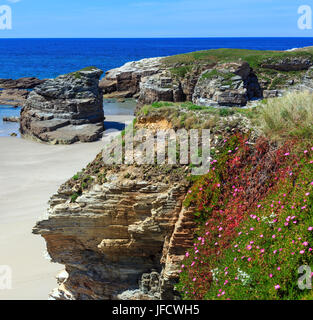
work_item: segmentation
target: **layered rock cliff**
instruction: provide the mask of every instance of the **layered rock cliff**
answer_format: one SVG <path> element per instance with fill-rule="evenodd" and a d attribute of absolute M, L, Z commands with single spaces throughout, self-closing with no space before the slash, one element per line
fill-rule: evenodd
<path fill-rule="evenodd" d="M 196 229 L 193 208 L 184 208 L 183 203 L 191 183 L 189 178 L 191 167 L 176 165 L 119 165 L 109 166 L 104 164 L 100 153 L 88 167 L 61 186 L 57 194 L 51 198 L 47 220 L 39 221 L 34 229 L 34 233 L 39 234 L 45 238 L 48 250 L 53 262 L 64 264 L 66 272 L 59 275 L 59 287 L 51 294 L 54 299 L 162 299 L 169 300 L 178 298 L 174 286 L 178 279 L 181 262 L 187 249 L 192 246 Z M 211 149 L 217 151 L 223 144 L 223 139 L 237 131 L 249 133 L 252 126 L 248 119 L 240 115 L 227 116 L 214 123 L 215 115 L 199 111 L 193 113 L 195 124 L 204 128 L 212 128 Z M 191 115 L 186 108 L 154 108 L 138 116 L 135 129 L 177 129 L 177 121 Z"/>
<path fill-rule="evenodd" d="M 68 144 L 80 141 L 85 142 L 95 141 L 102 136 L 104 115 L 103 110 L 103 98 L 98 86 L 100 78 L 103 72 L 99 69 L 91 67 L 69 74 L 60 76 L 55 79 L 50 79 L 35 87 L 33 91 L 29 94 L 21 112 L 20 129 L 22 135 L 34 139 L 45 142 L 57 144 L 57 143 Z"/>
<path fill-rule="evenodd" d="M 123 295 L 130 299 L 174 299 L 173 283 L 178 275 L 178 264 L 183 257 L 184 252 L 191 244 L 193 237 L 191 229 L 194 225 L 191 216 L 181 207 L 189 184 L 182 180 L 179 171 L 170 175 L 164 171 L 149 167 L 141 168 L 123 166 L 113 169 L 101 166 L 101 155 L 96 160 L 83 175 L 88 175 L 97 167 L 101 167 L 101 174 L 89 178 L 96 181 L 73 202 L 74 189 L 79 187 L 74 179 L 61 187 L 58 192 L 50 201 L 49 219 L 38 223 L 34 230 L 45 238 L 48 251 L 54 262 L 65 264 L 68 276 L 60 281 L 60 287 L 52 294 L 55 299 L 123 299 Z M 147 279 L 147 275 L 153 273 L 157 276 L 157 283 L 153 285 L 142 284 L 139 291 L 139 281 Z M 180 241 L 181 247 L 177 250 L 175 243 Z"/>

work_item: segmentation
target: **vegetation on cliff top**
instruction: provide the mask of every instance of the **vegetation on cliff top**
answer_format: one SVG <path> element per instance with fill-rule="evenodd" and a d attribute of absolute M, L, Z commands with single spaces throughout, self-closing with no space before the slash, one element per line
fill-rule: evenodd
<path fill-rule="evenodd" d="M 244 109 L 245 108 L 216 108 L 196 105 L 190 102 L 179 103 L 169 102 L 156 102 L 151 105 L 146 105 L 142 107 L 138 114 L 139 116 L 155 118 L 166 119 L 171 123 L 174 129 L 179 129 L 183 128 L 187 129 L 211 129 L 215 131 L 214 129 L 220 129 L 226 124 L 220 121 L 224 119 L 228 121 L 230 116 L 235 116 L 234 121 L 237 116 L 243 115 L 251 119 L 255 116 L 257 108 L 253 107 Z M 240 120 L 238 116 L 238 121 Z"/>
<path fill-rule="evenodd" d="M 308 92 L 303 92 L 299 93 L 290 93 L 283 97 L 275 99 L 264 100 L 260 109 L 259 109 L 261 125 L 266 136 L 270 136 L 272 140 L 284 140 L 289 137 L 299 137 L 313 141 L 313 95 Z"/>
<path fill-rule="evenodd" d="M 181 79 L 191 74 L 193 70 L 197 71 L 201 66 L 206 66 L 206 68 L 212 68 L 219 64 L 243 61 L 247 62 L 254 71 L 260 81 L 262 81 L 264 88 L 272 90 L 282 88 L 291 83 L 298 83 L 307 70 L 295 70 L 291 69 L 287 71 L 279 70 L 274 70 L 276 69 L 268 66 L 270 65 L 274 65 L 278 62 L 291 60 L 294 59 L 306 59 L 309 61 L 313 62 L 313 47 L 308 47 L 291 51 L 265 51 L 238 49 L 225 49 L 207 50 L 183 54 L 167 57 L 163 59 L 164 65 L 168 67 L 173 75 Z"/>
<path fill-rule="evenodd" d="M 313 59 L 313 47 L 309 47 L 292 51 L 260 51 L 256 50 L 236 49 L 223 49 L 207 50 L 183 54 L 171 56 L 164 58 L 163 61 L 168 66 L 179 64 L 189 65 L 193 65 L 199 63 L 216 65 L 218 63 L 234 62 L 239 61 L 244 61 L 248 62 L 251 67 L 255 69 L 260 68 L 264 62 L 269 62 L 273 63 L 282 59 L 291 58 L 304 58 Z"/>

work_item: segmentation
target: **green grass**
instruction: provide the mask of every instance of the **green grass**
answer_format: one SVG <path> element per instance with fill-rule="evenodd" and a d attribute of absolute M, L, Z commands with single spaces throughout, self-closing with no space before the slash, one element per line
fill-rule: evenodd
<path fill-rule="evenodd" d="M 266 137 L 274 141 L 278 142 L 288 138 L 299 138 L 307 140 L 313 139 L 313 94 L 308 92 L 294 92 L 279 98 L 267 99 L 262 100 L 257 106 L 248 108 L 241 108 L 237 107 L 231 108 L 218 108 L 194 105 L 192 102 L 176 103 L 162 102 L 157 102 L 151 105 L 144 106 L 140 112 L 146 116 L 158 114 L 171 122 L 175 128 L 202 128 L 206 127 L 205 123 L 212 125 L 216 124 L 219 120 L 236 114 L 240 114 L 251 120 L 253 125 L 263 131 Z"/>
<path fill-rule="evenodd" d="M 89 66 L 77 71 L 69 73 L 69 75 L 73 75 L 75 78 L 76 79 L 81 79 L 81 72 L 87 71 L 91 71 L 99 68 L 95 67 L 96 66 Z"/>
<path fill-rule="evenodd" d="M 151 107 L 152 106 L 154 108 L 170 107 L 174 105 L 174 103 L 168 102 L 158 101 L 160 102 L 156 102 L 152 103 Z"/>
<path fill-rule="evenodd" d="M 192 66 L 190 65 L 186 66 L 183 66 L 175 68 L 170 69 L 170 70 L 172 74 L 172 75 L 176 76 L 180 78 L 184 78 L 192 69 Z"/>
<path fill-rule="evenodd" d="M 235 74 L 230 72 L 228 73 L 224 73 L 219 71 L 215 69 L 214 69 L 212 70 L 211 70 L 202 74 L 201 79 L 201 80 L 217 78 L 217 77 L 221 77 L 224 78 L 224 81 L 230 81 L 233 76 L 234 78 Z"/>
<path fill-rule="evenodd" d="M 309 140 L 313 138 L 313 94 L 308 92 L 296 93 L 290 93 L 283 97 L 266 100 L 260 107 L 259 112 L 260 123 L 265 135 L 273 140 L 280 140 L 285 139 L 288 137 L 296 137 Z"/>
<path fill-rule="evenodd" d="M 235 61 L 245 61 L 249 63 L 252 68 L 258 68 L 266 61 L 274 62 L 282 58 L 304 57 L 313 58 L 313 48 L 306 48 L 306 49 L 294 51 L 260 51 L 256 50 L 234 49 L 226 49 L 208 50 L 195 52 L 167 57 L 163 59 L 164 64 L 168 65 L 179 64 L 192 64 L 198 62 L 208 64 L 212 64 L 228 62 Z"/>

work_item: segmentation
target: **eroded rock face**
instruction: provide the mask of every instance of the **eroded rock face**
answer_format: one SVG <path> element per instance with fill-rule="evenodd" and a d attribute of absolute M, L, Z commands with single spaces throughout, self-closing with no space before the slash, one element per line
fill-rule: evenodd
<path fill-rule="evenodd" d="M 178 175 L 168 178 L 168 173 L 141 167 L 120 166 L 117 170 L 108 169 L 105 174 L 105 184 L 95 184 L 78 198 L 74 204 L 69 201 L 75 187 L 69 183 L 63 185 L 51 200 L 48 220 L 40 221 L 34 229 L 34 233 L 42 235 L 46 239 L 48 251 L 53 261 L 66 265 L 67 277 L 59 277 L 59 288 L 52 293 L 54 298 L 61 299 L 175 299 L 173 284 L 177 280 L 180 264 L 186 249 L 192 245 L 194 225 L 192 213 L 185 210 L 182 205 L 187 191 L 188 183 Z M 150 176 L 149 182 L 144 178 Z"/>
<path fill-rule="evenodd" d="M 119 68 L 113 69 L 107 72 L 105 78 L 100 81 L 100 87 L 104 94 L 109 94 L 113 92 L 117 93 L 120 98 L 122 92 L 122 95 L 127 98 L 131 97 L 135 95 L 139 92 L 139 85 L 142 78 L 153 75 L 159 72 L 162 68 L 161 58 L 152 58 L 136 61 L 130 62 Z"/>
<path fill-rule="evenodd" d="M 107 72 L 106 76 L 101 82 L 101 86 L 104 93 L 111 97 L 138 97 L 138 106 L 135 113 L 137 113 L 143 105 L 159 101 L 181 102 L 190 101 L 200 105 L 221 106 L 244 106 L 249 100 L 262 97 L 262 90 L 259 84 L 256 76 L 253 72 L 248 63 L 244 62 L 238 63 L 231 63 L 220 65 L 195 65 L 182 79 L 171 72 L 171 68 L 163 63 L 162 58 L 153 58 L 129 63 L 121 67 Z M 211 72 L 220 76 L 206 78 L 205 76 Z"/>
<path fill-rule="evenodd" d="M 311 91 L 313 90 L 313 67 L 310 67 L 304 76 L 302 83 L 302 87 L 301 85 L 300 89 L 303 89 Z"/>
<path fill-rule="evenodd" d="M 103 110 L 103 99 L 98 86 L 100 77 L 103 72 L 99 69 L 91 67 L 69 74 L 60 76 L 55 79 L 51 79 L 38 86 L 29 94 L 21 113 L 20 130 L 23 136 L 32 138 L 43 142 L 69 144 L 80 141 L 83 142 L 89 142 L 97 140 L 102 136 L 104 115 Z"/>
<path fill-rule="evenodd" d="M 248 63 L 243 62 L 241 63 L 230 63 L 221 65 L 203 72 L 200 77 L 195 87 L 193 97 L 192 99 L 194 104 L 206 106 L 245 106 L 249 100 L 262 97 L 262 91 L 257 78 L 254 74 Z"/>
<path fill-rule="evenodd" d="M 272 69 L 280 71 L 287 71 L 285 72 L 291 71 L 295 71 L 308 70 L 313 64 L 311 58 L 301 57 L 296 57 L 292 58 L 285 58 L 277 59 L 274 61 L 273 59 L 269 59 L 262 64 L 262 68 Z"/>
<path fill-rule="evenodd" d="M 150 104 L 157 101 L 166 101 L 181 102 L 186 100 L 186 97 L 184 93 L 180 83 L 174 80 L 171 76 L 169 72 L 165 71 L 154 75 L 143 78 L 140 84 L 140 90 L 139 103 L 143 105 L 144 104 Z"/>

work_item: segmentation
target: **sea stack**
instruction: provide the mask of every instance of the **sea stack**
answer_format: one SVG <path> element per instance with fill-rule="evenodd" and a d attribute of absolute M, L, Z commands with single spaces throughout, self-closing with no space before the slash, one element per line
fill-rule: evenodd
<path fill-rule="evenodd" d="M 57 77 L 58 78 L 48 80 L 36 87 L 29 95 L 21 112 L 20 127 L 21 134 L 25 137 L 34 139 L 38 141 L 56 144 L 69 144 L 77 142 L 90 142 L 95 141 L 102 137 L 104 116 L 103 109 L 103 99 L 101 91 L 99 87 L 99 81 L 103 71 L 95 67 L 89 67 L 78 71 Z"/>

